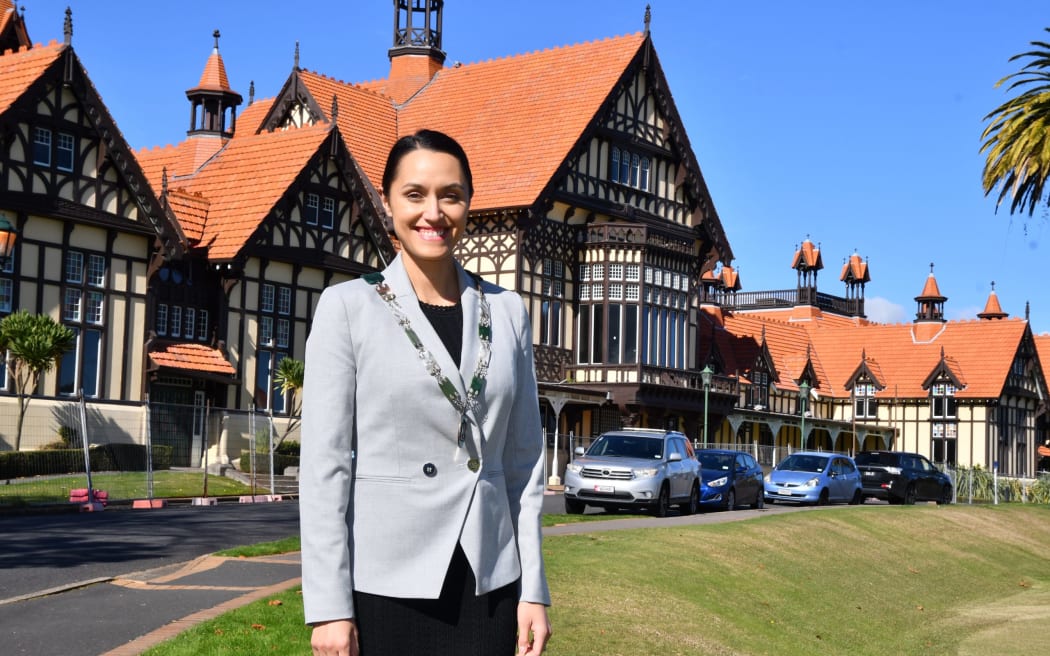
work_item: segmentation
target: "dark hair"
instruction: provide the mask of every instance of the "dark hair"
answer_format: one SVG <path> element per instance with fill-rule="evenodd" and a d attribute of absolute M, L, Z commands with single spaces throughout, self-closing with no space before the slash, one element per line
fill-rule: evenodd
<path fill-rule="evenodd" d="M 406 154 L 415 150 L 423 149 L 448 154 L 456 158 L 459 162 L 465 178 L 468 196 L 473 194 L 473 187 L 472 176 L 467 156 L 461 145 L 453 138 L 441 132 L 426 129 L 422 129 L 413 134 L 401 137 L 391 149 L 386 162 L 382 180 L 382 190 L 384 195 L 389 197 L 391 185 L 396 174 L 398 166 Z"/>

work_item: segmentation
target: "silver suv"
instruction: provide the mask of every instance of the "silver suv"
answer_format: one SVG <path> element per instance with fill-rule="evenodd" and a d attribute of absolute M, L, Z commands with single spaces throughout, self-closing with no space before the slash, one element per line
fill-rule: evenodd
<path fill-rule="evenodd" d="M 584 453 L 582 446 L 575 450 L 576 459 L 566 467 L 564 498 L 566 513 L 581 514 L 587 505 L 613 510 L 640 507 L 650 509 L 659 517 L 667 516 L 670 505 L 678 504 L 681 514 L 697 513 L 699 498 L 699 464 L 686 437 L 680 432 L 651 429 L 622 429 L 601 434 Z"/>

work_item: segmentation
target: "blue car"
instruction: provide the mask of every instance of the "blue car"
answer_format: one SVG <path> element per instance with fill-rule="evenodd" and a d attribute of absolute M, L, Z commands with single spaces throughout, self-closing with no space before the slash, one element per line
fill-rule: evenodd
<path fill-rule="evenodd" d="M 709 508 L 713 507 L 725 510 L 732 510 L 739 505 L 747 504 L 756 509 L 762 508 L 764 504 L 763 471 L 761 467 L 750 454 L 740 451 L 717 449 L 700 449 L 696 456 L 701 468 L 700 506 Z"/>
<path fill-rule="evenodd" d="M 860 473 L 853 459 L 845 455 L 821 452 L 796 452 L 781 461 L 765 478 L 765 500 L 770 503 L 780 501 L 822 505 L 835 502 L 859 504 L 864 498 Z"/>

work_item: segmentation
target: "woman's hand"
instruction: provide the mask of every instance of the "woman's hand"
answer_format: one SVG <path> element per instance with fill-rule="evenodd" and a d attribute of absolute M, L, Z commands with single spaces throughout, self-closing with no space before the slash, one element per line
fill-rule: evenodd
<path fill-rule="evenodd" d="M 311 641 L 312 652 L 314 656 L 358 656 L 359 650 L 356 623 L 352 620 L 336 620 L 315 624 L 312 632 Z"/>
<path fill-rule="evenodd" d="M 546 605 L 528 602 L 519 602 L 517 611 L 518 631 L 518 656 L 537 656 L 543 652 L 551 634 L 551 628 L 548 617 Z"/>

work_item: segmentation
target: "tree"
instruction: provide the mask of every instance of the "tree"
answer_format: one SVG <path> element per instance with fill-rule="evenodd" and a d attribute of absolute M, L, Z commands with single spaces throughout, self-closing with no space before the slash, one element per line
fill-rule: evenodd
<path fill-rule="evenodd" d="M 1012 56 L 1009 60 L 1030 59 L 1020 70 L 1001 79 L 995 86 L 999 87 L 1009 82 L 1007 92 L 1022 91 L 1019 95 L 1006 101 L 984 118 L 990 122 L 982 135 L 981 153 L 987 153 L 982 179 L 985 196 L 1000 186 L 996 207 L 1002 204 L 1007 195 L 1011 196 L 1010 213 L 1025 212 L 1031 217 L 1039 205 L 1044 203 L 1044 186 L 1050 175 L 1050 42 L 1031 41 L 1037 49 Z"/>
<path fill-rule="evenodd" d="M 35 391 L 41 375 L 51 370 L 65 352 L 73 346 L 76 336 L 74 332 L 46 315 L 33 315 L 25 310 L 20 310 L 0 320 L 0 352 L 6 352 L 7 367 L 14 381 L 19 408 L 14 449 L 19 450 L 24 419 L 31 395 Z"/>
<path fill-rule="evenodd" d="M 275 388 L 283 394 L 288 394 L 290 398 L 289 411 L 289 421 L 275 447 L 280 445 L 293 430 L 299 425 L 301 418 L 301 392 L 304 382 L 305 362 L 293 358 L 287 357 L 281 359 L 274 374 Z"/>

